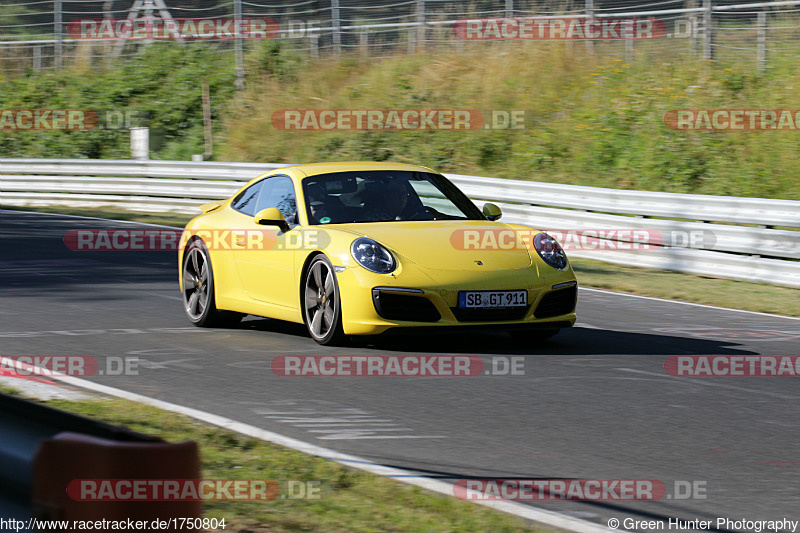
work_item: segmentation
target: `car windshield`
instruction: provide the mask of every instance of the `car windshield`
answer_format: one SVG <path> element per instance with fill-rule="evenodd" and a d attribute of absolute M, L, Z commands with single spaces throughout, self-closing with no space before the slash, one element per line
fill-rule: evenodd
<path fill-rule="evenodd" d="M 483 220 L 484 216 L 466 196 L 444 177 L 438 174 L 410 171 L 379 170 L 375 171 L 353 171 L 315 175 L 302 180 L 309 224 L 334 224 L 360 222 L 379 222 L 421 220 Z"/>

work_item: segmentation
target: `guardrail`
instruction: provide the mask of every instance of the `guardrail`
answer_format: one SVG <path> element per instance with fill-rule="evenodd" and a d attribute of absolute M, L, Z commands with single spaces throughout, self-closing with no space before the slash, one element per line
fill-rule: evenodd
<path fill-rule="evenodd" d="M 565 245 L 572 245 L 571 239 L 577 239 L 578 249 L 568 250 L 570 256 L 591 258 L 619 264 L 664 269 L 717 277 L 755 281 L 800 288 L 800 230 L 800 201 L 714 196 L 612 189 L 460 175 L 446 175 L 473 200 L 497 202 L 504 211 L 504 220 L 545 230 L 580 233 L 567 236 Z M 94 208 L 117 208 L 136 211 L 190 214 L 198 213 L 197 206 L 210 200 L 227 198 L 246 182 L 264 172 L 287 165 L 268 163 L 39 159 L 0 159 L 0 206 L 65 206 Z M 629 233 L 609 230 L 642 230 L 660 238 L 645 250 L 623 244 L 635 244 L 636 237 Z M 581 236 L 593 235 L 599 236 L 580 243 Z"/>

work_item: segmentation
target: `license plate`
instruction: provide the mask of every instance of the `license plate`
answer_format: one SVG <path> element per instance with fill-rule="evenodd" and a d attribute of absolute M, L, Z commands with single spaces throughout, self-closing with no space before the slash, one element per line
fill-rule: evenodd
<path fill-rule="evenodd" d="M 513 291 L 459 291 L 459 299 L 458 306 L 462 308 L 494 308 L 517 307 L 522 307 L 527 305 L 527 290 L 515 290 Z"/>

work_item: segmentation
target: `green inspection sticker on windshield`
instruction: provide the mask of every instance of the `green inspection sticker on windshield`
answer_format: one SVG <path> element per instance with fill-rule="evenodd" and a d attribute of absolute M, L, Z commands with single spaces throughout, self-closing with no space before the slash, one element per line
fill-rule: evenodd
<path fill-rule="evenodd" d="M 330 217 L 324 217 L 320 219 L 320 223 L 322 224 L 326 224 L 331 222 L 331 221 Z"/>

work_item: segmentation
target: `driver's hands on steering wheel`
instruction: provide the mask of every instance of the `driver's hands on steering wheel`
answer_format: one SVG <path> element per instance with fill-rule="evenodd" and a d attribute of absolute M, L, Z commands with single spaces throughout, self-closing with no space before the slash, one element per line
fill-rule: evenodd
<path fill-rule="evenodd" d="M 428 206 L 421 206 L 421 208 L 410 215 L 406 220 L 437 220 L 440 218 L 444 218 L 444 215 L 440 212 L 433 208 Z"/>

